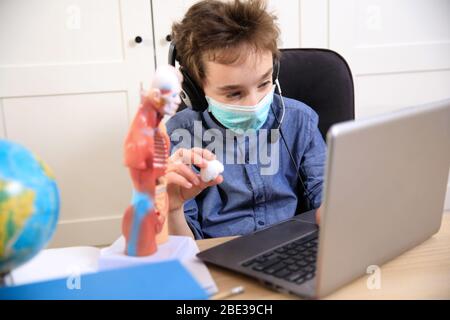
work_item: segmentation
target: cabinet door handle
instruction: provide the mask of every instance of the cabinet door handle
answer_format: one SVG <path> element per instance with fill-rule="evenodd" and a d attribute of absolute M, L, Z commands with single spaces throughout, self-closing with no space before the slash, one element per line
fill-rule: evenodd
<path fill-rule="evenodd" d="M 135 42 L 135 43 L 139 44 L 142 43 L 143 40 L 141 36 L 136 36 L 134 40 Z"/>

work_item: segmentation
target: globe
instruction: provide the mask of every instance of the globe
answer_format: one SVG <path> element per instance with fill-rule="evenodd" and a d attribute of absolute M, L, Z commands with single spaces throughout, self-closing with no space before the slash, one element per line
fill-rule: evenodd
<path fill-rule="evenodd" d="M 48 166 L 23 146 L 8 140 L 0 139 L 0 277 L 33 257 L 47 244 L 54 232 L 58 218 L 60 201 L 58 188 L 53 175 Z"/>

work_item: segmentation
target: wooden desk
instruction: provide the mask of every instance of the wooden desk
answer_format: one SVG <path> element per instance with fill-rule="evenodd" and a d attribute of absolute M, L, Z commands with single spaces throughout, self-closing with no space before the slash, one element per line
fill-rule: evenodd
<path fill-rule="evenodd" d="M 381 288 L 377 290 L 370 290 L 365 286 L 369 275 L 357 279 L 330 295 L 325 299 L 450 299 L 450 211 L 444 214 L 441 228 L 439 232 L 423 243 L 382 266 L 381 271 Z M 220 292 L 224 292 L 236 286 L 241 285 L 245 286 L 245 292 L 229 299 L 299 299 L 294 296 L 278 293 L 268 289 L 255 280 L 217 267 L 208 266 Z M 196 241 L 201 251 L 232 239 L 232 237 L 220 238 Z"/>

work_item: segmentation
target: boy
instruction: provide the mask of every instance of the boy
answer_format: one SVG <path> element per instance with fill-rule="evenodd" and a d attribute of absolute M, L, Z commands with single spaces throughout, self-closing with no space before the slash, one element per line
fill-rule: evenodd
<path fill-rule="evenodd" d="M 169 198 L 169 233 L 192 236 L 196 239 L 246 234 L 289 218 L 296 214 L 303 200 L 301 182 L 289 153 L 291 153 L 302 174 L 307 196 L 311 201 L 311 208 L 319 208 L 321 200 L 326 147 L 318 128 L 318 116 L 312 109 L 301 102 L 285 98 L 282 105 L 281 96 L 274 93 L 273 73 L 279 54 L 277 47 L 279 31 L 275 23 L 275 17 L 267 12 L 264 3 L 258 0 L 222 2 L 215 0 L 204 0 L 190 8 L 181 22 L 173 25 L 172 34 L 181 67 L 203 91 L 207 104 L 207 110 L 198 113 L 188 108 L 179 112 L 166 123 L 174 147 L 166 175 Z M 198 172 L 192 163 L 200 169 L 217 156 L 225 164 L 224 174 L 209 182 L 200 181 Z M 280 128 L 288 148 L 278 139 L 260 137 L 259 133 Z M 203 135 L 205 131 L 214 136 L 215 144 L 223 143 L 225 149 L 215 148 L 215 155 L 209 149 Z M 264 162 L 261 156 L 268 147 L 275 169 L 264 172 Z M 254 146 L 239 138 L 247 132 L 255 132 L 258 140 Z M 187 132 L 191 142 L 180 147 L 180 130 Z M 235 156 L 246 160 L 236 164 L 233 160 Z M 196 143 L 201 145 L 193 148 Z"/>

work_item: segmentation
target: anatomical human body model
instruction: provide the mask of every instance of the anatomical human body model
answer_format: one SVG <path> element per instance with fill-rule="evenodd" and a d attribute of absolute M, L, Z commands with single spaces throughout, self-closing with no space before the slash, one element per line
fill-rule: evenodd
<path fill-rule="evenodd" d="M 132 202 L 126 210 L 122 222 L 122 232 L 126 240 L 125 253 L 130 256 L 145 256 L 153 254 L 157 249 L 157 245 L 168 240 L 168 233 L 167 217 L 168 211 L 168 198 L 166 190 L 166 182 L 164 177 L 170 150 L 170 140 L 166 132 L 165 126 L 162 120 L 165 115 L 174 115 L 181 101 L 179 97 L 182 78 L 181 74 L 173 66 L 162 66 L 157 69 L 154 75 L 151 89 L 147 95 L 141 95 L 141 103 L 129 130 L 125 143 L 125 164 L 129 169 L 130 176 L 133 182 L 133 197 Z"/>

